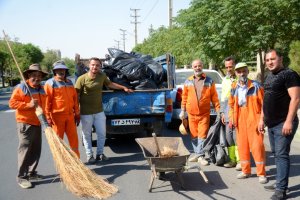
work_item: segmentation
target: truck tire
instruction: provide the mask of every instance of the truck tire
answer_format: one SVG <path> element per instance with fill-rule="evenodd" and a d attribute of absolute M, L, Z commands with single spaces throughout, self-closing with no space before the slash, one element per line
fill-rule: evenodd
<path fill-rule="evenodd" d="M 163 123 L 164 123 L 161 119 L 160 121 L 156 121 L 152 123 L 150 128 L 146 129 L 147 138 L 148 137 L 152 137 L 152 133 L 155 133 L 157 137 L 158 136 L 162 136 L 163 134 L 162 135 L 163 129 Z"/>

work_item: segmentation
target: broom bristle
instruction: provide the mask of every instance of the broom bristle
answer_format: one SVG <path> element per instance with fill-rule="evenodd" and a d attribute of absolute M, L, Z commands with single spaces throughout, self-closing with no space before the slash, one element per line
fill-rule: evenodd
<path fill-rule="evenodd" d="M 102 199 L 110 197 L 118 191 L 117 186 L 110 184 L 105 180 L 95 173 L 91 171 L 88 167 L 84 165 L 74 152 L 67 146 L 65 142 L 58 137 L 51 127 L 47 127 L 45 130 L 46 137 L 47 139 L 52 153 L 56 168 L 59 174 L 67 189 L 76 195 L 82 197 L 90 197 Z"/>
<path fill-rule="evenodd" d="M 53 130 L 49 125 L 48 127 L 42 110 L 39 106 L 36 110 L 36 114 L 40 120 L 41 124 L 46 125 L 45 132 L 46 137 L 52 154 L 56 169 L 59 174 L 62 181 L 66 186 L 66 188 L 74 194 L 80 197 L 91 197 L 100 199 L 104 199 L 109 197 L 116 193 L 118 190 L 116 186 L 108 183 L 107 181 L 92 171 L 86 166 L 85 166 L 77 156 L 68 146 Z"/>

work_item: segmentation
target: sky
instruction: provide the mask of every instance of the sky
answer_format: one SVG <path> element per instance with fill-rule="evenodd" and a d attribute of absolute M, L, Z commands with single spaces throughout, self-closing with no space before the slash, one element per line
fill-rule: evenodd
<path fill-rule="evenodd" d="M 134 12 L 129 9 L 141 9 L 137 11 L 138 16 L 137 21 L 140 22 L 137 27 L 138 43 L 141 43 L 149 34 L 149 29 L 152 24 L 154 29 L 156 29 L 163 25 L 168 27 L 169 21 L 169 0 L 0 0 L 0 25 L 1 33 L 0 38 L 3 37 L 2 29 L 11 38 L 17 38 L 19 42 L 32 44 L 39 47 L 44 53 L 48 50 L 60 50 L 63 57 L 74 59 L 77 52 L 83 58 L 89 58 L 94 56 L 102 58 L 108 53 L 107 48 L 112 47 L 117 47 L 119 41 L 120 49 L 123 49 L 122 31 L 120 29 L 126 30 L 125 51 L 130 52 L 135 45 L 134 28 L 133 19 Z M 177 15 L 179 10 L 189 8 L 191 0 L 173 0 L 173 18 Z"/>

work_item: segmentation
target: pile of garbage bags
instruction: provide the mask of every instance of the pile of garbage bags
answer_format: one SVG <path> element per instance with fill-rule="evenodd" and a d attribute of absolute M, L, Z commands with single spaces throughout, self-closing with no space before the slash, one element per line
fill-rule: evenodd
<path fill-rule="evenodd" d="M 110 80 L 114 82 L 132 89 L 138 90 L 153 89 L 163 88 L 164 84 L 167 80 L 167 73 L 165 69 L 160 64 L 153 60 L 150 55 L 144 55 L 134 52 L 128 53 L 118 49 L 112 48 L 108 48 L 108 51 L 112 59 L 108 62 L 103 65 L 102 69 L 104 73 L 108 76 Z"/>

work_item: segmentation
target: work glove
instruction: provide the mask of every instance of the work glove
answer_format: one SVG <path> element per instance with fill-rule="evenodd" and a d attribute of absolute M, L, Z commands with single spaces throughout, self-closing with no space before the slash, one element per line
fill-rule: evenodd
<path fill-rule="evenodd" d="M 187 118 L 188 116 L 186 111 L 181 110 L 180 115 L 179 113 L 179 118 L 182 120 Z"/>
<path fill-rule="evenodd" d="M 80 123 L 80 115 L 75 115 L 75 123 L 77 127 Z"/>
<path fill-rule="evenodd" d="M 47 122 L 50 127 L 52 127 L 54 124 L 51 118 L 47 118 Z"/>

